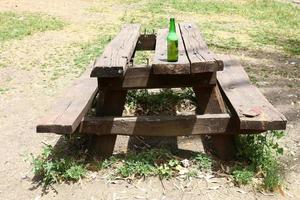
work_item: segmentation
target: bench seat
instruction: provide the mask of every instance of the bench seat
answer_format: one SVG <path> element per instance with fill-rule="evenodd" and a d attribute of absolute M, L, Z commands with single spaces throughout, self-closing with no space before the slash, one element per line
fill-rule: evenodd
<path fill-rule="evenodd" d="M 223 95 L 232 109 L 238 120 L 239 130 L 255 130 L 259 131 L 274 130 L 282 130 L 286 129 L 287 119 L 269 102 L 259 90 L 258 88 L 251 84 L 250 80 L 247 74 L 244 69 L 241 65 L 237 60 L 230 56 L 220 55 L 220 59 L 224 61 L 224 70 L 217 72 L 217 80 L 223 93 Z"/>
<path fill-rule="evenodd" d="M 45 116 L 45 117 L 41 119 L 36 128 L 37 133 L 49 133 L 66 134 L 70 134 L 74 132 L 80 124 L 83 118 L 88 111 L 98 91 L 97 79 L 90 78 L 91 68 L 89 67 L 82 75 L 82 76 L 75 81 L 73 85 L 64 92 L 62 96 L 58 98 L 56 102 Z"/>

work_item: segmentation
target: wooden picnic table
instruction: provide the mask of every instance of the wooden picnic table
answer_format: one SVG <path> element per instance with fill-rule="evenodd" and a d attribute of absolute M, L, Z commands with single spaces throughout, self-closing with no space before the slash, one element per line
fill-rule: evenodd
<path fill-rule="evenodd" d="M 176 28 L 179 39 L 178 43 L 179 53 L 179 58 L 177 62 L 167 62 L 167 49 L 166 38 L 168 33 L 168 29 L 159 29 L 156 34 L 140 34 L 140 25 L 134 24 L 126 25 L 114 39 L 107 45 L 102 54 L 58 101 L 37 127 L 37 132 L 51 132 L 61 134 L 71 134 L 75 132 L 82 134 L 93 135 L 93 150 L 104 156 L 108 156 L 112 154 L 117 135 L 142 136 L 171 136 L 210 135 L 216 154 L 223 159 L 231 158 L 234 151 L 234 135 L 239 134 L 248 134 L 259 133 L 269 130 L 281 130 L 286 128 L 286 118 L 273 107 L 255 86 L 251 85 L 249 78 L 243 68 L 238 61 L 230 56 L 216 55 L 209 50 L 200 32 L 194 23 L 179 23 Z M 196 115 L 180 116 L 150 116 L 122 117 L 127 91 L 131 89 L 166 88 L 175 88 L 177 87 L 192 87 L 195 93 L 197 101 Z M 134 56 L 136 51 L 155 51 L 151 65 L 134 65 Z M 86 115 L 94 100 L 96 104 L 96 116 L 91 117 Z"/>

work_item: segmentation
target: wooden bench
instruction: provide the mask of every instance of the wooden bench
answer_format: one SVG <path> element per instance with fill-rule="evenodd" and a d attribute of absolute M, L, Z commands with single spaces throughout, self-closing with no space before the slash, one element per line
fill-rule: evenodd
<path fill-rule="evenodd" d="M 259 133 L 269 130 L 282 130 L 286 128 L 286 118 L 274 108 L 255 86 L 251 85 L 249 78 L 243 68 L 236 59 L 229 56 L 221 56 L 213 54 L 209 50 L 196 26 L 189 23 L 177 24 L 177 32 L 179 36 L 179 61 L 171 64 L 165 61 L 166 53 L 166 29 L 158 30 L 157 35 L 139 35 L 140 25 L 127 25 L 121 31 L 106 47 L 101 57 L 96 60 L 92 67 L 87 69 L 79 79 L 75 81 L 74 85 L 67 90 L 45 117 L 37 126 L 37 132 L 48 132 L 60 134 L 71 134 L 75 132 L 88 135 L 94 134 L 95 150 L 104 155 L 111 155 L 117 135 L 144 136 L 174 136 L 211 134 L 219 156 L 224 158 L 228 155 L 229 149 L 233 150 L 233 136 L 237 134 Z M 122 116 L 127 90 L 139 88 L 166 88 L 178 87 L 193 87 L 198 103 L 196 115 L 182 116 L 150 116 L 128 117 Z M 132 66 L 135 52 L 140 50 L 155 50 L 152 66 Z M 97 104 L 95 117 L 86 115 L 94 100 Z"/>

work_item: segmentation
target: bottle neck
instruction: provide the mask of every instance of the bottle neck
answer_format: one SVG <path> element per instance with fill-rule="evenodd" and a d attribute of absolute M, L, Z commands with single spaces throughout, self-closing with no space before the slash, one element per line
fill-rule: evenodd
<path fill-rule="evenodd" d="M 173 32 L 176 33 L 175 20 L 176 19 L 172 18 L 171 17 L 170 22 L 169 32 Z"/>

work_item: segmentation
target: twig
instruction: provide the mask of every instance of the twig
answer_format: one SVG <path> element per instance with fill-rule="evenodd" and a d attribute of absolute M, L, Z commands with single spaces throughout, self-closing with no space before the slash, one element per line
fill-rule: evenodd
<path fill-rule="evenodd" d="M 165 195 L 165 187 L 161 178 L 160 180 L 163 190 L 163 195 Z"/>

